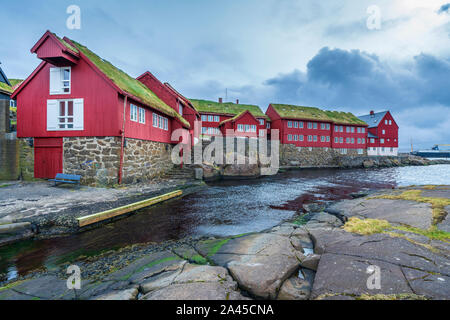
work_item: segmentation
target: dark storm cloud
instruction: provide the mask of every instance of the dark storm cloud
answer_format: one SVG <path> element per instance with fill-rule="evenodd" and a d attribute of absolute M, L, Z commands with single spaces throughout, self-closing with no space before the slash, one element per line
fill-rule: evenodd
<path fill-rule="evenodd" d="M 450 3 L 448 3 L 443 5 L 442 5 L 438 11 L 439 14 L 443 13 L 447 12 L 445 13 L 450 13 Z"/>

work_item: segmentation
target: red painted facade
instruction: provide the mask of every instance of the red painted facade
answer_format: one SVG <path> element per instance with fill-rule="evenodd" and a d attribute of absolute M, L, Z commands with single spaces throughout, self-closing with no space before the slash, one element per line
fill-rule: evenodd
<path fill-rule="evenodd" d="M 225 136 L 232 135 L 238 137 L 258 137 L 260 124 L 258 120 L 248 111 L 246 111 L 239 116 L 231 120 L 225 122 L 220 125 L 221 134 Z"/>
<path fill-rule="evenodd" d="M 399 128 L 397 124 L 388 110 L 387 112 L 380 122 L 377 127 L 368 128 L 370 133 L 379 138 L 369 138 L 368 147 L 379 147 L 394 148 L 398 148 L 398 132 Z"/>
<path fill-rule="evenodd" d="M 293 144 L 299 147 L 314 147 L 344 149 L 366 149 L 367 145 L 367 137 L 368 133 L 367 126 L 351 124 L 336 124 L 331 121 L 322 121 L 306 119 L 290 118 L 282 118 L 270 104 L 266 112 L 271 120 L 271 130 L 275 129 L 279 130 L 280 144 Z M 336 132 L 336 126 L 338 130 Z"/>
<path fill-rule="evenodd" d="M 211 136 L 216 135 L 219 133 L 223 134 L 222 130 L 222 126 L 219 126 L 221 122 L 231 119 L 237 115 L 225 114 L 200 112 L 201 118 L 201 124 L 202 128 L 213 128 L 217 129 L 216 133 L 207 130 L 202 132 L 202 134 Z M 257 134 L 260 135 L 260 130 L 264 130 L 265 134 L 270 134 L 270 129 L 267 129 L 267 119 L 262 117 L 255 117 L 250 113 L 252 118 L 246 117 L 240 121 L 248 120 L 248 122 L 241 122 L 241 124 L 246 125 L 255 125 L 254 119 L 256 119 L 257 130 Z M 218 121 L 210 121 L 212 116 L 214 120 L 218 116 Z M 206 116 L 206 121 L 204 120 Z M 263 123 L 262 125 L 260 121 Z"/>

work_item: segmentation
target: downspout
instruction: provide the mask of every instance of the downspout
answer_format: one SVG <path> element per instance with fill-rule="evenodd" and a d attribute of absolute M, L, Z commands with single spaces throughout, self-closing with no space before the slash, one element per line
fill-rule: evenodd
<path fill-rule="evenodd" d="M 127 97 L 125 94 L 124 99 L 123 117 L 123 121 L 121 133 L 121 145 L 120 162 L 119 167 L 118 182 L 119 186 L 122 182 L 123 161 L 124 157 L 124 152 L 125 132 L 126 113 Z"/>

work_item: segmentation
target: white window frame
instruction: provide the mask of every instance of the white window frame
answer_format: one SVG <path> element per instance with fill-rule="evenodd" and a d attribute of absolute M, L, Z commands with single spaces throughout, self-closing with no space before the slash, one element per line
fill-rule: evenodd
<path fill-rule="evenodd" d="M 208 120 L 206 121 L 210 122 L 214 122 L 214 116 L 212 115 L 208 115 Z"/>
<path fill-rule="evenodd" d="M 299 128 L 302 128 L 300 129 L 304 128 L 304 123 L 301 121 L 299 121 Z"/>
<path fill-rule="evenodd" d="M 255 125 L 251 125 L 250 132 L 255 132 L 256 133 L 257 126 Z"/>
<path fill-rule="evenodd" d="M 264 124 L 264 119 L 259 119 L 259 124 L 263 126 Z"/>
<path fill-rule="evenodd" d="M 287 141 L 292 141 L 292 134 L 288 134 L 287 139 L 289 140 Z"/>
<path fill-rule="evenodd" d="M 136 105 L 132 104 L 130 104 L 130 120 L 134 122 L 138 122 L 138 107 Z"/>
<path fill-rule="evenodd" d="M 153 118 L 152 122 L 154 123 L 152 123 L 153 127 L 158 128 L 158 115 L 155 113 L 153 113 L 152 120 Z"/>
<path fill-rule="evenodd" d="M 158 122 L 159 122 L 158 125 L 159 129 L 164 129 L 164 124 L 163 120 L 164 122 L 163 118 L 164 119 L 163 117 L 158 115 L 158 119 L 159 117 Z"/>
<path fill-rule="evenodd" d="M 244 132 L 244 125 L 242 124 L 238 124 L 237 127 L 237 131 L 240 132 Z"/>
<path fill-rule="evenodd" d="M 288 128 L 292 128 L 292 121 L 288 121 L 287 126 Z"/>
<path fill-rule="evenodd" d="M 71 94 L 71 83 L 72 85 L 71 78 L 72 73 L 71 71 L 71 67 L 55 67 L 49 69 L 49 75 L 50 73 L 49 80 L 49 87 L 50 95 L 64 95 Z M 69 80 L 64 80 L 64 73 L 65 69 L 69 71 Z M 66 82 L 68 83 L 68 87 L 63 86 Z M 67 92 L 64 91 L 65 88 L 69 88 Z"/>
<path fill-rule="evenodd" d="M 271 125 L 270 122 L 267 122 L 266 124 L 266 128 L 269 129 L 270 129 Z"/>
<path fill-rule="evenodd" d="M 168 119 L 166 118 L 164 118 L 164 130 L 168 131 Z"/>
<path fill-rule="evenodd" d="M 80 99 L 69 99 L 47 100 L 47 131 L 84 131 L 84 99 Z M 68 111 L 68 105 L 69 101 L 73 103 L 73 112 L 72 116 L 68 117 L 67 115 Z M 60 102 L 64 102 L 65 109 L 64 116 L 60 115 Z M 61 122 L 60 121 L 61 118 L 68 119 L 72 119 L 72 122 L 67 121 Z M 72 124 L 72 128 L 65 127 L 60 129 L 60 125 L 68 126 Z"/>
<path fill-rule="evenodd" d="M 146 118 L 145 120 L 145 116 L 146 110 L 143 108 L 139 107 L 138 112 L 139 123 L 144 124 L 145 124 Z"/>
<path fill-rule="evenodd" d="M 303 135 L 299 135 L 299 141 L 304 141 L 304 136 Z"/>
<path fill-rule="evenodd" d="M 318 127 L 317 123 L 315 122 L 313 122 L 313 129 L 317 129 Z"/>
<path fill-rule="evenodd" d="M 218 116 L 214 116 L 214 122 L 220 122 L 220 117 Z"/>
<path fill-rule="evenodd" d="M 203 122 L 207 122 L 207 115 L 201 115 L 201 121 Z"/>

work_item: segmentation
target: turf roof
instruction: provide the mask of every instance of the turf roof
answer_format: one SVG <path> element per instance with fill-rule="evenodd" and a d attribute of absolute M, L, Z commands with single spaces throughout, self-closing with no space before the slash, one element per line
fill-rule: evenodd
<path fill-rule="evenodd" d="M 7 84 L 3 82 L 0 82 L 0 90 L 4 91 L 8 93 L 13 93 L 13 91 L 12 87 Z"/>
<path fill-rule="evenodd" d="M 80 51 L 102 72 L 122 90 L 140 99 L 143 103 L 156 109 L 167 115 L 171 116 L 178 119 L 181 122 L 187 127 L 190 127 L 189 123 L 183 117 L 157 97 L 153 92 L 140 82 L 114 66 L 109 62 L 103 59 L 84 46 L 75 41 L 70 40 L 75 47 L 76 52 Z M 67 45 L 66 40 L 62 44 Z"/>
<path fill-rule="evenodd" d="M 237 104 L 229 102 L 225 102 L 221 103 L 212 101 L 196 99 L 189 99 L 194 106 L 198 112 L 214 113 L 221 114 L 226 114 L 237 115 L 242 112 L 247 110 L 251 112 L 253 116 L 267 118 L 267 116 L 260 110 L 259 106 L 253 105 Z"/>
<path fill-rule="evenodd" d="M 291 105 L 279 104 L 271 104 L 272 106 L 282 118 L 302 119 L 313 120 L 317 120 L 328 121 L 339 124 L 350 124 L 367 125 L 366 123 L 358 118 L 350 112 L 328 111 L 313 107 L 308 107 Z"/>

